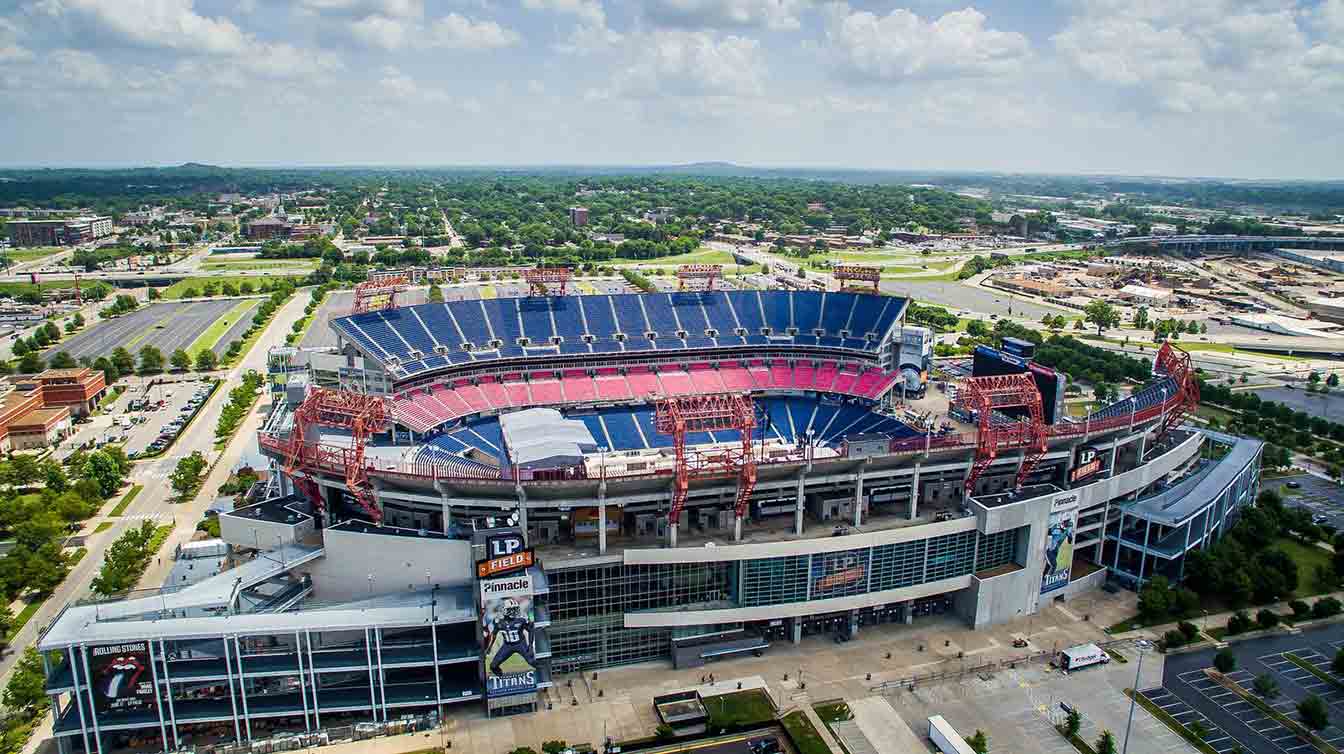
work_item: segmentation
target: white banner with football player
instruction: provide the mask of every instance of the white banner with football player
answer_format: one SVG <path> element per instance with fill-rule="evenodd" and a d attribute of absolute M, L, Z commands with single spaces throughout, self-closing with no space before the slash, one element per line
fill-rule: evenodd
<path fill-rule="evenodd" d="M 535 639 L 532 577 L 525 572 L 514 575 L 480 581 L 482 644 L 485 669 L 485 684 L 487 697 L 535 693 L 538 679 L 533 647 Z"/>
<path fill-rule="evenodd" d="M 99 712 L 109 712 L 154 709 L 157 703 L 150 664 L 149 648 L 145 641 L 125 644 L 93 646 L 89 650 L 89 660 L 95 703 Z"/>
<path fill-rule="evenodd" d="M 1055 499 L 1048 521 L 1046 537 L 1041 595 L 1067 586 L 1070 580 L 1077 521 L 1077 496 L 1072 494 Z"/>

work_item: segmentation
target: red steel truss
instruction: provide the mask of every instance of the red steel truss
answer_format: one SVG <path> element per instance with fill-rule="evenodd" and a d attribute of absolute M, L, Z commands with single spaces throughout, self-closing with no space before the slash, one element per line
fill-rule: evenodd
<path fill-rule="evenodd" d="M 1044 422 L 1041 397 L 1031 373 L 1008 375 L 973 377 L 963 383 L 961 401 L 967 409 L 978 412 L 978 433 L 975 460 L 965 484 L 965 490 L 969 494 L 980 476 L 996 459 L 1001 449 L 1022 448 L 1025 457 L 1017 474 L 1015 488 L 1020 490 L 1031 471 L 1046 452 L 1048 429 Z M 995 421 L 995 411 L 1006 408 L 1025 408 L 1028 413 L 1022 421 Z"/>
<path fill-rule="evenodd" d="M 655 427 L 658 432 L 673 436 L 676 463 L 672 506 L 668 520 L 674 525 L 678 523 L 687 498 L 690 479 L 726 473 L 738 476 L 738 489 L 736 501 L 736 515 L 740 518 L 745 515 L 750 497 L 756 482 L 756 462 L 752 445 L 752 432 L 755 426 L 755 412 L 753 403 L 747 395 L 736 393 L 713 394 L 664 397 L 656 399 Z M 736 430 L 740 436 L 740 447 L 722 447 L 707 451 L 687 450 L 686 433 Z"/>
<path fill-rule="evenodd" d="M 537 296 L 560 295 L 566 295 L 567 284 L 571 277 L 571 269 L 562 267 L 552 268 L 539 267 L 525 270 L 523 276 L 529 285 L 531 295 Z M 552 290 L 552 285 L 558 285 L 558 293 Z"/>
<path fill-rule="evenodd" d="M 855 265 L 837 265 L 832 267 L 831 273 L 844 289 L 846 282 L 853 281 L 871 283 L 874 291 L 878 290 L 881 277 L 881 271 L 879 267 Z"/>
<path fill-rule="evenodd" d="M 408 283 L 407 278 L 403 275 L 395 275 L 366 281 L 357 285 L 355 289 L 352 313 L 356 314 L 384 309 L 395 308 L 397 293 L 404 291 Z"/>
<path fill-rule="evenodd" d="M 695 289 L 714 290 L 715 281 L 722 278 L 723 266 L 716 264 L 686 264 L 679 267 L 676 274 L 679 281 L 679 290 Z"/>
<path fill-rule="evenodd" d="M 289 445 L 285 457 L 285 471 L 291 478 L 300 470 L 309 478 L 315 469 L 334 466 L 344 468 L 347 487 L 357 503 L 376 524 L 381 521 L 381 511 L 375 503 L 365 461 L 365 445 L 370 435 L 385 430 L 389 417 L 384 397 L 325 388 L 310 388 L 303 402 L 295 412 Z M 347 430 L 352 434 L 349 448 L 322 446 L 307 439 L 308 429 L 321 426 Z M 321 509 L 321 500 L 314 485 L 303 485 L 315 507 Z M 327 456 L 341 455 L 339 462 Z"/>
<path fill-rule="evenodd" d="M 1167 341 L 1159 351 L 1154 362 L 1154 373 L 1164 374 L 1172 379 L 1175 385 L 1175 395 L 1168 395 L 1165 404 L 1166 408 L 1157 435 L 1159 440 L 1166 435 L 1169 430 L 1177 426 L 1198 407 L 1200 396 L 1199 386 L 1194 371 L 1190 355 Z"/>

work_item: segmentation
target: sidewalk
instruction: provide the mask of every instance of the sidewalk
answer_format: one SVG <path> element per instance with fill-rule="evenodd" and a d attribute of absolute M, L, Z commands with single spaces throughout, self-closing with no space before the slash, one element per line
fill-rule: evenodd
<path fill-rule="evenodd" d="M 1169 630 L 1177 630 L 1180 622 L 1189 622 L 1195 624 L 1207 639 L 1216 643 L 1221 643 L 1213 637 L 1203 633 L 1207 630 L 1226 626 L 1227 622 L 1237 611 L 1231 610 L 1222 612 L 1198 616 L 1153 626 L 1138 628 L 1114 634 L 1112 638 L 1120 639 L 1131 638 L 1142 638 L 1157 641 Z M 1293 599 L 1266 605 L 1250 606 L 1241 609 L 1254 621 L 1257 612 L 1263 609 L 1269 609 L 1278 614 L 1291 614 L 1292 610 L 1289 604 Z M 1344 590 L 1302 598 L 1309 606 L 1326 597 L 1333 597 L 1344 602 Z"/>

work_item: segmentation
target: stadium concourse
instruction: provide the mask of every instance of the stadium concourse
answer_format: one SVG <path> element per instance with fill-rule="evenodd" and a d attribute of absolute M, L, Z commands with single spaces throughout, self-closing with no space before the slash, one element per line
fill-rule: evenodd
<path fill-rule="evenodd" d="M 319 743 L 333 727 L 433 720 L 449 705 L 475 704 L 488 716 L 536 710 L 559 674 L 648 661 L 688 668 L 818 636 L 842 641 L 860 631 L 910 631 L 929 615 L 951 613 L 975 629 L 1037 613 L 1044 603 L 1097 588 L 1108 579 L 1134 588 L 1159 574 L 1178 582 L 1186 552 L 1216 540 L 1257 492 L 1261 443 L 1191 428 L 1182 421 L 1199 400 L 1188 356 L 1167 345 L 1156 358 L 1153 379 L 1122 401 L 1079 420 L 1058 409 L 1067 376 L 1035 363 L 1029 342 L 978 352 L 969 377 L 934 377 L 931 332 L 905 323 L 907 300 L 873 293 L 747 290 L 505 298 L 396 306 L 396 280 L 381 280 L 379 305 L 330 322 L 336 345 L 327 353 L 272 353 L 273 408 L 258 436 L 276 474 L 245 506 L 219 517 L 232 568 L 192 585 L 110 603 L 70 606 L 43 636 L 58 742 L 64 752 L 254 742 L 280 730 Z"/>

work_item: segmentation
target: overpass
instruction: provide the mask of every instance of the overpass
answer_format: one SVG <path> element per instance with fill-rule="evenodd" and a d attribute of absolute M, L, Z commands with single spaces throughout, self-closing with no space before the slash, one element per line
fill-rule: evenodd
<path fill-rule="evenodd" d="M 1145 247 L 1149 249 L 1185 253 L 1196 251 L 1203 252 L 1236 252 L 1243 253 L 1269 251 L 1282 247 L 1302 249 L 1331 250 L 1344 250 L 1344 237 L 1300 236 L 1248 236 L 1226 235 L 1175 235 L 1171 236 L 1141 236 L 1124 238 L 1106 242 L 1103 246 L 1124 248 Z"/>

